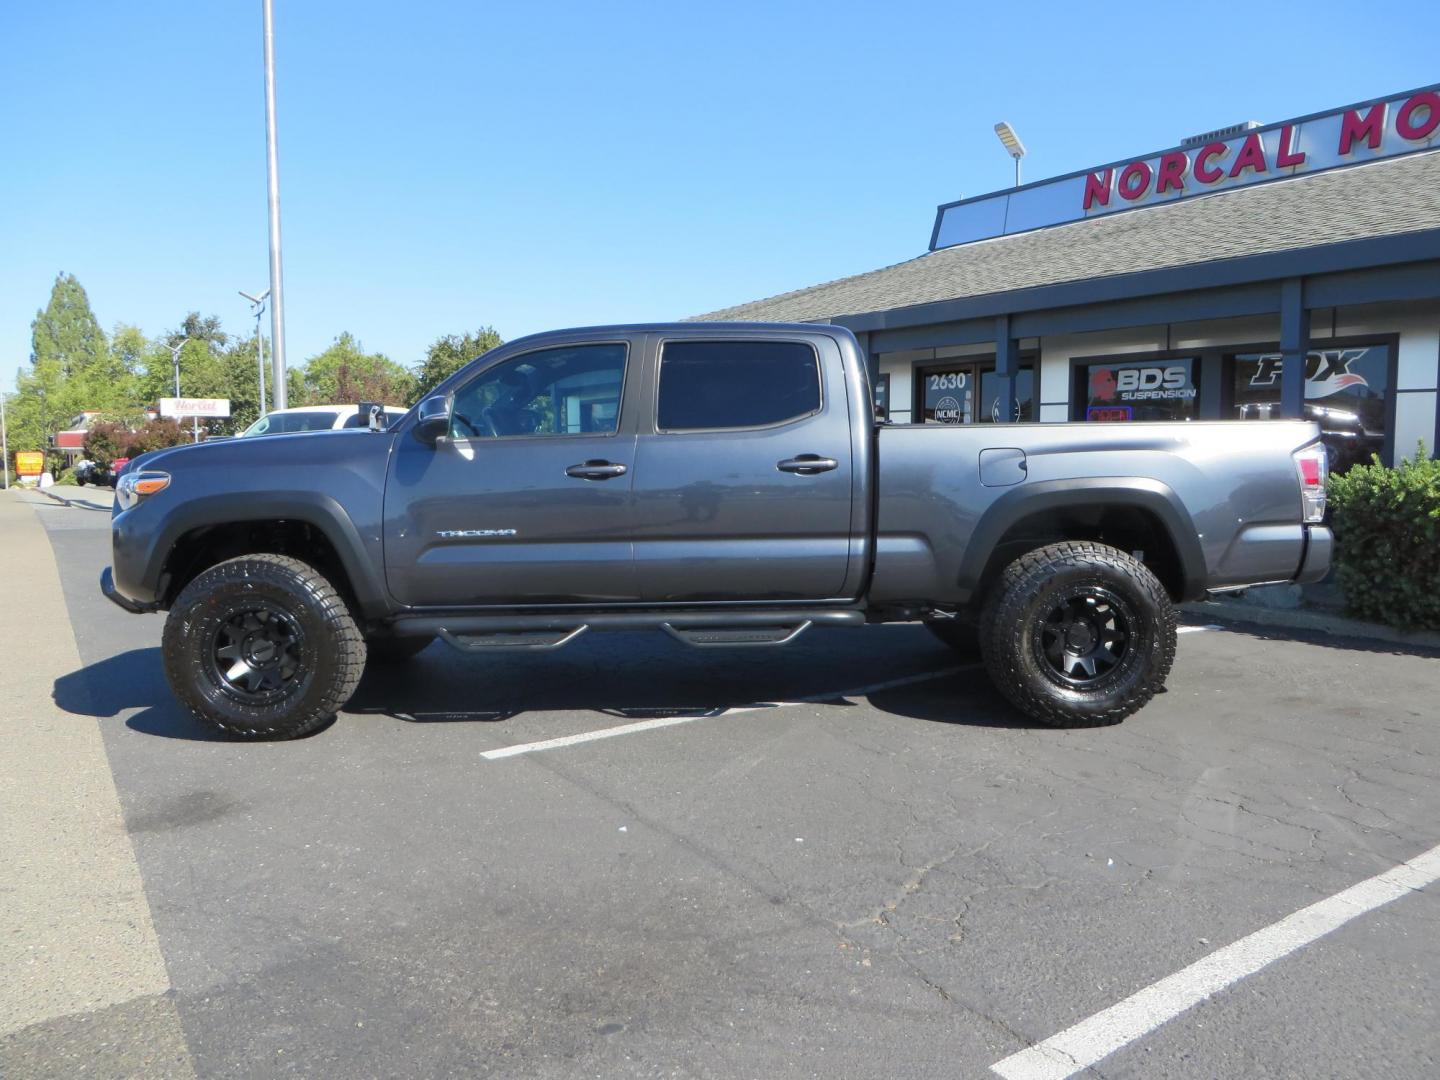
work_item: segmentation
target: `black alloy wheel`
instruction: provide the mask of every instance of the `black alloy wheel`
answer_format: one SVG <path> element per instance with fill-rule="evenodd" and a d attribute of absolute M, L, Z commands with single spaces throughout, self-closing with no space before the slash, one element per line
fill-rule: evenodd
<path fill-rule="evenodd" d="M 183 588 L 170 609 L 162 637 L 162 655 L 167 679 L 179 702 L 198 719 L 232 737 L 248 739 L 298 739 L 324 726 L 349 699 L 360 679 L 366 659 L 366 644 L 343 597 L 317 569 L 291 557 L 263 553 L 234 558 L 206 569 Z"/>
<path fill-rule="evenodd" d="M 1051 674 L 1067 687 L 1088 688 L 1099 684 L 1121 664 L 1129 644 L 1130 627 L 1133 617 L 1124 601 L 1113 592 L 1100 586 L 1079 585 L 1052 599 L 1052 607 L 1045 619 L 1036 626 L 1040 650 L 1049 665 Z"/>
<path fill-rule="evenodd" d="M 209 654 L 211 675 L 226 692 L 244 703 L 253 705 L 270 703 L 297 690 L 304 677 L 304 634 L 294 616 L 277 605 L 262 601 L 236 611 L 215 629 Z"/>
<path fill-rule="evenodd" d="M 1026 715 L 1054 728 L 1114 724 L 1137 711 L 1163 689 L 1176 648 L 1176 612 L 1166 589 L 1149 568 L 1123 551 L 1092 541 L 1064 541 L 1026 553 L 1007 566 L 989 592 L 980 623 L 980 645 L 987 669 L 997 690 Z"/>

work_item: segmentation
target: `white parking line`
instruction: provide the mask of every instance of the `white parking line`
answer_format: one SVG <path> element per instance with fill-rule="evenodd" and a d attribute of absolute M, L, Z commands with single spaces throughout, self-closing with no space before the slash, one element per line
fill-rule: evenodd
<path fill-rule="evenodd" d="M 653 730 L 726 715 L 824 702 L 846 697 L 860 696 L 940 678 L 980 666 L 975 663 L 888 681 L 855 689 L 789 701 L 757 703 L 750 705 L 688 715 L 655 718 L 628 724 L 536 742 L 512 745 L 483 752 L 480 756 L 487 760 L 496 760 L 534 752 L 559 748 L 629 734 Z"/>
<path fill-rule="evenodd" d="M 1209 624 L 1205 625 L 1191 625 L 1181 626 L 1177 628 L 1177 633 L 1182 634 L 1206 631 L 1223 630 L 1223 626 L 1216 624 Z"/>
<path fill-rule="evenodd" d="M 1045 1041 L 996 1063 L 990 1070 L 1006 1080 L 1063 1080 L 1099 1061 L 1218 992 L 1360 916 L 1440 880 L 1440 849 L 1439 845 L 1409 861 L 1296 912 L 1209 955 Z"/>

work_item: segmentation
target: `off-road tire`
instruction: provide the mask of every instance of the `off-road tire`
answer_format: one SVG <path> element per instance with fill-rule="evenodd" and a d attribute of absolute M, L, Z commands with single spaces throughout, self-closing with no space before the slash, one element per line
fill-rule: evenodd
<path fill-rule="evenodd" d="M 1127 553 L 1096 542 L 1061 542 L 1029 552 L 1007 566 L 984 606 L 979 629 L 982 655 L 993 684 L 1020 712 L 1050 727 L 1069 728 L 1115 724 L 1137 711 L 1162 689 L 1172 664 L 1176 646 L 1176 612 L 1164 587 L 1149 569 Z M 1045 656 L 1046 619 L 1066 597 L 1090 590 L 1112 599 L 1128 627 L 1124 651 L 1113 668 L 1084 686 L 1070 685 Z"/>
<path fill-rule="evenodd" d="M 974 622 L 966 617 L 941 620 L 927 621 L 924 625 L 937 639 L 957 652 L 972 656 L 979 650 L 978 629 Z"/>
<path fill-rule="evenodd" d="M 391 664 L 402 663 L 411 659 L 430 645 L 435 639 L 434 637 L 394 636 L 375 635 L 367 639 L 367 663 Z"/>
<path fill-rule="evenodd" d="M 325 725 L 349 699 L 360 679 L 366 660 L 366 644 L 344 600 L 325 577 L 301 560 L 273 554 L 254 554 L 228 560 L 203 571 L 184 588 L 169 612 L 162 637 L 162 655 L 167 680 L 180 703 L 199 720 L 234 738 L 257 740 L 297 739 Z M 246 700 L 246 694 L 226 686 L 211 658 L 223 626 L 257 603 L 288 615 L 299 634 L 295 650 L 301 666 L 294 678 L 261 702 Z"/>

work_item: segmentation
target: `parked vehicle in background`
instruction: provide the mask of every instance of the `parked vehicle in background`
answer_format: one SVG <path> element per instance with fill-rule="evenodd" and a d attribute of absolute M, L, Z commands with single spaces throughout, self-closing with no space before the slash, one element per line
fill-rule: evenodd
<path fill-rule="evenodd" d="M 659 629 L 693 647 L 783 646 L 814 626 L 855 627 L 882 621 L 923 621 L 950 645 L 976 636 L 994 685 L 1025 714 L 1056 727 L 1118 722 L 1162 689 L 1176 650 L 1176 601 L 1260 583 L 1319 580 L 1329 568 L 1332 539 L 1324 525 L 1326 454 L 1314 422 L 928 425 L 878 425 L 866 358 L 848 330 L 828 325 L 688 324 L 590 328 L 533 336 L 495 349 L 458 371 L 389 430 L 275 436 L 160 450 L 121 480 L 112 524 L 113 564 L 101 577 L 103 593 L 130 612 L 169 610 L 161 652 L 172 691 L 197 718 L 244 738 L 293 738 L 317 729 L 348 700 L 368 659 L 403 659 L 438 637 L 463 651 L 559 648 L 588 630 Z"/>
<path fill-rule="evenodd" d="M 98 477 L 98 468 L 96 463 L 87 458 L 80 458 L 72 468 L 72 474 L 78 486 L 82 486 L 99 482 Z"/>
<path fill-rule="evenodd" d="M 362 428 L 368 426 L 368 416 L 361 413 L 361 405 L 350 404 L 305 406 L 271 411 L 253 423 L 236 437 L 244 438 L 262 435 L 271 435 L 326 430 Z M 383 405 L 383 410 L 388 426 L 403 418 L 407 410 L 401 406 Z"/>
<path fill-rule="evenodd" d="M 93 463 L 91 468 L 87 474 L 87 481 L 98 486 L 106 486 L 115 488 L 121 475 L 132 459 L 128 456 L 116 458 L 107 464 Z"/>

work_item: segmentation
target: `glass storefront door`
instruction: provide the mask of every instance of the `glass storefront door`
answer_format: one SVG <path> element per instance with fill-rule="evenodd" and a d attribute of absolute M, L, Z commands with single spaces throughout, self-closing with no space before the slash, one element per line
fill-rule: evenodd
<path fill-rule="evenodd" d="M 957 361 L 916 368 L 916 418 L 919 422 L 958 424 L 1001 421 L 998 407 L 999 383 L 993 359 Z M 1027 422 L 1034 419 L 1034 365 L 1022 365 L 1015 376 L 1015 403 L 1010 420 Z"/>

